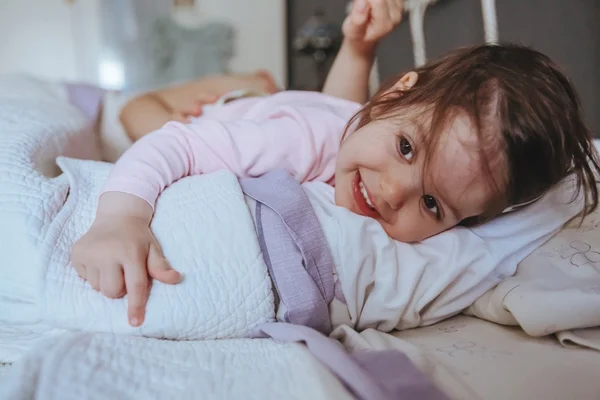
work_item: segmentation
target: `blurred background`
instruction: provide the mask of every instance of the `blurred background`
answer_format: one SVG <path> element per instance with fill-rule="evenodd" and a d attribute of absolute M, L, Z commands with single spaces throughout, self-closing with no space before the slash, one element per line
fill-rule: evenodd
<path fill-rule="evenodd" d="M 111 89 L 142 90 L 217 73 L 244 72 L 267 69 L 279 86 L 286 89 L 318 90 L 339 46 L 341 25 L 349 6 L 346 0 L 0 0 L 0 73 L 26 72 L 50 79 L 90 82 Z M 600 129 L 600 0 L 495 0 L 499 41 L 511 41 L 529 45 L 547 54 L 564 68 L 577 87 L 592 128 L 597 136 Z M 481 2 L 476 0 L 438 0 L 427 9 L 424 20 L 424 33 L 428 58 L 433 58 L 455 47 L 484 42 Z M 383 80 L 414 65 L 409 25 L 407 16 L 401 26 L 380 45 L 374 78 Z"/>

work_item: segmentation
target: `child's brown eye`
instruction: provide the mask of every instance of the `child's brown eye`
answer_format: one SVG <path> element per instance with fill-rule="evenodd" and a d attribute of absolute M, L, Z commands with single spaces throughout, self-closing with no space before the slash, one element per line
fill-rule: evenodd
<path fill-rule="evenodd" d="M 408 161 L 412 160 L 413 154 L 413 150 L 411 145 L 409 141 L 404 137 L 399 137 L 398 144 L 398 150 L 401 155 Z"/>
<path fill-rule="evenodd" d="M 424 195 L 423 198 L 423 202 L 426 208 L 430 211 L 435 215 L 438 221 L 441 217 L 440 211 L 439 209 L 437 200 L 432 196 L 430 195 Z"/>

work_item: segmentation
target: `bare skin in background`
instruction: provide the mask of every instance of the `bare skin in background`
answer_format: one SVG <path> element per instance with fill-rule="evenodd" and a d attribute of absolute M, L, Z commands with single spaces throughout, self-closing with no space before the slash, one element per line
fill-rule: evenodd
<path fill-rule="evenodd" d="M 249 74 L 220 75 L 205 77 L 178 85 L 160 89 L 143 94 L 130 100 L 123 108 L 119 116 L 122 124 L 129 138 L 134 141 L 153 131 L 162 127 L 166 122 L 173 121 L 188 122 L 190 117 L 196 117 L 201 115 L 203 106 L 214 102 L 221 96 L 231 91 L 244 89 L 256 92 L 271 94 L 278 91 L 277 85 L 269 72 L 264 70 L 260 70 Z"/>

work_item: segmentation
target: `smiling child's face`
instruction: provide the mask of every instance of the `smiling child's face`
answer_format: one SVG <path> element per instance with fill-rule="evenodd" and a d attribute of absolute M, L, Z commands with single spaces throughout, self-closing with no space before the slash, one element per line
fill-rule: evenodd
<path fill-rule="evenodd" d="M 349 135 L 342 145 L 337 160 L 335 180 L 335 200 L 337 205 L 344 207 L 355 213 L 376 219 L 391 238 L 404 242 L 417 242 L 453 227 L 466 218 L 483 214 L 498 194 L 481 164 L 477 130 L 467 115 L 459 113 L 447 121 L 440 134 L 438 143 L 426 158 L 422 140 L 427 129 L 427 113 L 414 113 L 406 112 L 403 116 L 372 121 Z M 490 164 L 492 176 L 501 177 L 500 161 Z M 426 170 L 423 165 L 427 157 L 428 161 Z"/>

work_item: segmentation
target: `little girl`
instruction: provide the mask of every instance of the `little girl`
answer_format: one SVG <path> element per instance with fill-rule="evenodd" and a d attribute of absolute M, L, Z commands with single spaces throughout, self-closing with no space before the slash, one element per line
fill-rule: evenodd
<path fill-rule="evenodd" d="M 266 97 L 241 99 L 212 110 L 188 125 L 173 121 L 134 144 L 117 162 L 100 199 L 93 227 L 73 246 L 72 261 L 81 277 L 110 298 L 129 294 L 129 320 L 134 327 L 142 324 L 148 289 L 148 276 L 175 285 L 182 278 L 167 263 L 149 227 L 156 199 L 166 187 L 182 177 L 226 169 L 241 177 L 260 177 L 274 169 L 284 169 L 298 182 L 321 181 L 319 196 L 358 215 L 376 220 L 391 239 L 404 242 L 419 242 L 455 227 L 480 227 L 503 214 L 534 202 L 567 177 L 575 177 L 585 196 L 585 212 L 594 209 L 599 201 L 595 177 L 600 170 L 590 132 L 584 124 L 578 99 L 567 79 L 547 57 L 533 50 L 517 46 L 480 46 L 456 50 L 415 70 L 399 75 L 383 86 L 366 105 L 320 93 L 282 92 Z M 497 224 L 482 237 L 486 245 L 521 246 L 553 233 L 524 209 L 519 217 Z M 363 29 L 363 40 L 347 39 L 342 52 L 364 51 L 368 29 Z M 557 227 L 576 214 L 552 213 L 552 204 L 544 204 Z M 358 20 L 358 10 L 347 18 Z M 199 232 L 198 239 L 211 232 Z M 506 228 L 517 223 L 518 229 Z M 518 232 L 519 236 L 503 237 Z"/>

